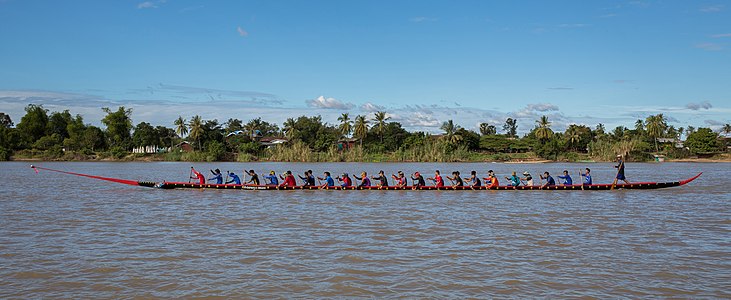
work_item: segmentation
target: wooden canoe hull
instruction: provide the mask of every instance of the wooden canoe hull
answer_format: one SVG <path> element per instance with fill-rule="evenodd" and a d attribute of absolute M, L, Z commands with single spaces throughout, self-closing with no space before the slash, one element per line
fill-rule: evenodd
<path fill-rule="evenodd" d="M 148 182 L 139 182 L 140 186 L 156 187 L 166 189 L 189 188 L 199 189 L 203 188 L 210 189 L 255 190 L 389 190 L 439 190 L 450 191 L 481 190 L 507 190 L 511 191 L 524 190 L 550 191 L 563 190 L 585 190 L 589 191 L 604 190 L 612 190 L 612 184 L 574 185 L 559 185 L 543 187 L 537 186 L 519 186 L 517 187 L 509 186 L 485 187 L 487 186 L 473 187 L 466 186 L 458 187 L 446 186 L 442 187 L 428 186 L 415 187 L 411 186 L 400 187 L 396 186 L 380 187 L 376 186 L 362 187 L 353 186 L 347 187 L 334 186 L 332 187 L 308 186 L 301 186 L 287 187 L 271 185 L 246 185 L 224 184 L 201 184 L 181 182 L 164 182 L 160 183 Z M 640 182 L 628 184 L 619 184 L 615 185 L 614 189 L 655 189 L 675 187 L 684 185 L 698 178 L 702 173 L 685 180 L 669 182 Z"/>

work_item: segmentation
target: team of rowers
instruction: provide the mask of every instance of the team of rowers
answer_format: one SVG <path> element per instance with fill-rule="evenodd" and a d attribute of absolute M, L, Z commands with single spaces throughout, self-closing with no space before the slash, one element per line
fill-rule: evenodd
<path fill-rule="evenodd" d="M 321 177 L 315 177 L 312 170 L 306 170 L 303 175 L 297 175 L 303 182 L 303 186 L 324 187 L 335 187 L 337 178 L 339 187 L 368 187 L 372 186 L 385 187 L 389 186 L 388 178 L 382 169 L 376 176 L 368 176 L 366 171 L 361 172 L 359 176 L 355 175 L 351 176 L 360 183 L 355 182 L 348 173 L 344 173 L 334 179 L 329 171 L 325 171 Z M 499 186 L 499 181 L 493 170 L 489 170 L 486 177 L 480 178 L 473 169 L 468 177 L 462 177 L 459 171 L 454 171 L 449 175 L 444 176 L 451 182 L 447 185 L 439 170 L 435 170 L 433 177 L 424 178 L 418 171 L 408 176 L 412 181 L 411 187 L 416 188 L 426 185 L 427 180 L 431 181 L 435 187 L 451 186 L 456 187 L 464 186 L 473 187 L 479 187 L 484 185 L 490 188 Z M 285 187 L 293 187 L 297 185 L 297 181 L 291 171 L 287 171 L 282 175 L 277 176 L 276 172 L 272 170 L 269 175 L 263 176 L 265 185 L 269 185 Z M 508 182 L 507 186 L 534 186 L 534 180 L 530 173 L 526 171 L 520 176 L 514 171 L 511 176 L 504 177 Z M 395 181 L 395 187 L 406 187 L 408 183 L 407 177 L 401 170 L 396 173 L 389 177 Z M 540 181 L 540 187 L 552 186 L 557 185 L 556 180 L 547 171 L 539 175 Z M 629 183 L 624 176 L 624 162 L 618 156 L 617 175 L 613 184 L 620 180 Z M 559 185 L 574 185 L 573 179 L 565 169 L 562 175 L 557 176 Z M 262 185 L 258 175 L 254 170 L 244 171 L 251 178 L 243 184 Z M 580 173 L 581 179 L 581 185 L 592 185 L 592 179 L 589 167 Z M 233 172 L 227 172 L 227 178 L 225 184 L 231 184 L 242 185 L 242 179 Z M 208 181 L 213 181 L 217 184 L 224 184 L 224 180 L 221 170 L 210 170 L 213 175 Z M 191 179 L 198 179 L 201 184 L 206 184 L 206 177 L 191 166 Z M 373 185 L 371 179 L 376 183 Z"/>

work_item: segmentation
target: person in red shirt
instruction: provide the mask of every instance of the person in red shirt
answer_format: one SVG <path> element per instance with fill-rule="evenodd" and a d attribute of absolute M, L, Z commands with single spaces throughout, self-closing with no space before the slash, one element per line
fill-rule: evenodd
<path fill-rule="evenodd" d="M 205 181 L 205 176 L 196 170 L 192 167 L 191 166 L 191 171 L 195 177 L 192 176 L 189 178 L 194 179 L 198 179 L 201 185 L 205 184 L 206 180 Z"/>
<path fill-rule="evenodd" d="M 487 187 L 488 188 L 494 188 L 498 186 L 499 186 L 499 184 L 498 180 L 493 171 L 494 170 L 489 170 L 488 173 L 488 177 L 482 178 L 485 180 L 485 184 Z"/>
<path fill-rule="evenodd" d="M 443 187 L 444 185 L 443 179 L 440 174 L 440 172 L 439 170 L 435 170 L 435 174 L 433 178 L 426 178 L 429 180 L 433 181 L 436 187 Z"/>
<path fill-rule="evenodd" d="M 341 185 L 341 187 L 350 187 L 352 184 L 352 180 L 348 175 L 347 173 L 343 173 L 338 179 L 338 181 L 342 182 Z"/>
<path fill-rule="evenodd" d="M 283 181 L 279 186 L 282 187 L 292 187 L 296 186 L 296 182 L 295 178 L 291 172 L 292 171 L 287 171 Z"/>

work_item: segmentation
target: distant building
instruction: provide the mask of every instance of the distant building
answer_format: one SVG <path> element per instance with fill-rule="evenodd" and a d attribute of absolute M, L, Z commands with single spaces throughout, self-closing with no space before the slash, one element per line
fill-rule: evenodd
<path fill-rule="evenodd" d="M 281 144 L 285 144 L 289 142 L 287 138 L 277 137 L 262 137 L 258 139 L 258 142 L 262 145 L 267 147 L 268 148 Z"/>
<path fill-rule="evenodd" d="M 338 141 L 337 146 L 338 150 L 348 150 L 354 148 L 356 144 L 361 140 L 357 138 L 343 138 Z"/>
<path fill-rule="evenodd" d="M 661 144 L 672 144 L 675 148 L 682 149 L 684 146 L 682 141 L 676 138 L 657 138 L 657 142 Z"/>
<path fill-rule="evenodd" d="M 189 142 L 185 141 L 183 141 L 175 146 L 175 148 L 177 148 L 184 152 L 191 152 L 193 151 L 193 147 L 192 146 Z"/>

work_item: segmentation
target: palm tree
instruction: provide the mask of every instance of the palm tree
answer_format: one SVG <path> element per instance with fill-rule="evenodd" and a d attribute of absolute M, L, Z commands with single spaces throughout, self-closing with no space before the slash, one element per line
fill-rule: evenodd
<path fill-rule="evenodd" d="M 573 146 L 577 144 L 581 139 L 581 133 L 578 126 L 571 124 L 564 133 L 564 136 L 566 140 L 568 140 L 569 144 Z M 577 147 L 574 147 L 575 151 Z"/>
<path fill-rule="evenodd" d="M 391 118 L 387 115 L 385 111 L 376 111 L 374 115 L 374 119 L 372 119 L 376 122 L 375 125 L 376 127 L 380 137 L 381 143 L 383 143 L 383 134 L 385 130 L 386 122 L 386 121 L 390 119 Z"/>
<path fill-rule="evenodd" d="M 340 117 L 339 116 L 337 120 L 341 122 L 341 123 L 338 128 L 341 132 L 343 136 L 348 136 L 352 130 L 352 122 L 349 118 L 349 113 L 342 113 Z"/>
<path fill-rule="evenodd" d="M 253 138 L 257 136 L 256 133 L 257 131 L 261 131 L 264 124 L 261 118 L 257 118 L 250 120 L 246 125 L 245 123 L 244 128 L 249 132 L 249 136 Z"/>
<path fill-rule="evenodd" d="M 722 130 L 727 137 L 731 131 L 731 124 L 726 123 L 722 128 Z"/>
<path fill-rule="evenodd" d="M 460 126 L 454 124 L 453 120 L 449 120 L 444 122 L 440 128 L 441 129 L 445 131 L 445 137 L 447 141 L 448 142 L 452 144 L 457 144 L 458 142 L 462 140 L 462 136 L 456 133 L 460 128 Z"/>
<path fill-rule="evenodd" d="M 176 126 L 175 130 L 176 132 L 181 138 L 188 133 L 188 128 L 186 124 L 186 120 L 181 116 L 174 121 L 174 125 Z"/>
<path fill-rule="evenodd" d="M 355 117 L 354 128 L 354 136 L 358 137 L 360 140 L 360 145 L 362 146 L 363 139 L 366 137 L 368 130 L 368 125 L 369 121 L 367 120 L 365 115 L 359 115 Z"/>
<path fill-rule="evenodd" d="M 288 118 L 283 124 L 283 130 L 286 134 L 286 137 L 290 140 L 292 140 L 296 131 L 295 127 L 296 125 L 296 121 L 292 118 Z"/>
<path fill-rule="evenodd" d="M 667 124 L 662 113 L 657 115 L 647 117 L 646 122 L 646 127 L 648 135 L 653 138 L 656 149 L 656 152 L 659 152 L 659 148 L 658 146 L 657 139 L 662 136 L 667 128 Z"/>
<path fill-rule="evenodd" d="M 550 128 L 551 122 L 549 121 L 548 120 L 547 116 L 543 115 L 540 120 L 536 120 L 537 126 L 535 133 L 536 137 L 542 142 L 544 142 L 549 139 L 550 139 L 553 134 L 553 132 Z"/>
<path fill-rule="evenodd" d="M 196 142 L 198 146 L 200 151 L 202 151 L 202 146 L 199 141 L 201 136 L 203 133 L 203 122 L 200 116 L 199 115 L 195 115 L 191 120 L 189 125 L 190 129 L 189 136 L 192 140 Z"/>

